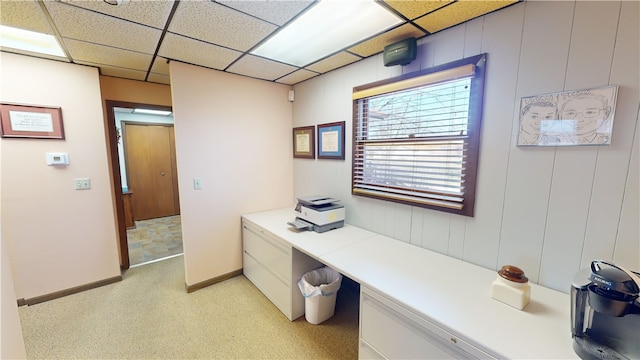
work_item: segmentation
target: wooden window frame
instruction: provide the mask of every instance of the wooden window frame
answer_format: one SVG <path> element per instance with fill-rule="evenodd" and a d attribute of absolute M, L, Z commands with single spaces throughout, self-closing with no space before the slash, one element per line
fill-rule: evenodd
<path fill-rule="evenodd" d="M 437 210 L 472 217 L 474 216 L 476 184 L 480 145 L 480 134 L 482 123 L 484 88 L 487 54 L 482 54 L 392 78 L 360 86 L 353 88 L 353 109 L 352 194 L 367 197 Z M 357 138 L 359 131 L 358 106 L 359 102 L 377 94 L 391 93 L 402 90 L 434 83 L 448 79 L 455 79 L 455 74 L 451 75 L 452 69 L 466 67 L 473 66 L 473 74 L 471 78 L 466 145 L 466 163 L 463 168 L 464 176 L 464 190 L 460 208 L 445 206 L 398 198 L 392 194 L 374 194 L 358 191 L 356 187 L 357 144 Z M 432 142 L 432 139 L 423 139 L 424 143 Z"/>

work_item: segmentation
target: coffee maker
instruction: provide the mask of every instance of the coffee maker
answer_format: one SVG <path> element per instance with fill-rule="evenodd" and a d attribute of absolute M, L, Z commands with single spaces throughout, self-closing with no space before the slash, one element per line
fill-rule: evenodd
<path fill-rule="evenodd" d="M 583 359 L 640 359 L 640 274 L 602 260 L 594 260 L 589 268 L 580 271 L 574 275 L 571 291 L 571 326 L 574 352 Z"/>

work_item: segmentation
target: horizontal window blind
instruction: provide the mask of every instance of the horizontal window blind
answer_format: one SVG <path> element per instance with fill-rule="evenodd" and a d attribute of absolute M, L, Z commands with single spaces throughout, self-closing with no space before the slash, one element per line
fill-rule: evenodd
<path fill-rule="evenodd" d="M 378 87 L 376 91 L 354 94 L 355 104 L 354 109 L 355 125 L 354 130 L 353 193 L 386 199 L 458 210 L 464 207 L 467 162 L 469 147 L 469 114 L 473 65 L 467 65 L 462 72 L 457 67 L 444 74 L 427 78 L 435 81 L 417 86 L 414 80 L 409 89 L 396 86 Z"/>

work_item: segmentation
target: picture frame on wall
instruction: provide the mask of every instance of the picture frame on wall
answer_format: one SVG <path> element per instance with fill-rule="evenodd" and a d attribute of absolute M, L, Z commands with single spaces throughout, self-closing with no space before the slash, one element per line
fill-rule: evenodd
<path fill-rule="evenodd" d="M 3 138 L 28 138 L 51 139 L 56 139 L 65 140 L 61 108 L 35 105 L 27 105 L 7 103 L 0 103 L 0 136 Z"/>
<path fill-rule="evenodd" d="M 336 122 L 317 125 L 318 141 L 317 140 L 318 148 L 318 159 L 330 159 L 345 160 L 345 121 L 341 122 Z"/>
<path fill-rule="evenodd" d="M 553 93 L 526 97 L 521 97 L 520 108 L 519 129 L 517 146 L 569 146 L 592 145 L 610 145 L 612 133 L 618 86 L 604 86 L 602 87 Z"/>
<path fill-rule="evenodd" d="M 306 126 L 302 127 L 293 128 L 293 157 L 298 158 L 315 159 L 315 126 Z"/>

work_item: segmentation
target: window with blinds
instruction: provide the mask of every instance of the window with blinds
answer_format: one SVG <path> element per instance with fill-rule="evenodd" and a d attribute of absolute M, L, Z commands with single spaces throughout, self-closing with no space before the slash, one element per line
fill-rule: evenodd
<path fill-rule="evenodd" d="M 352 194 L 366 196 L 442 210 L 473 217 L 473 211 L 482 107 L 484 68 L 487 60 L 484 54 L 392 80 L 354 88 L 354 141 L 352 183 Z"/>

